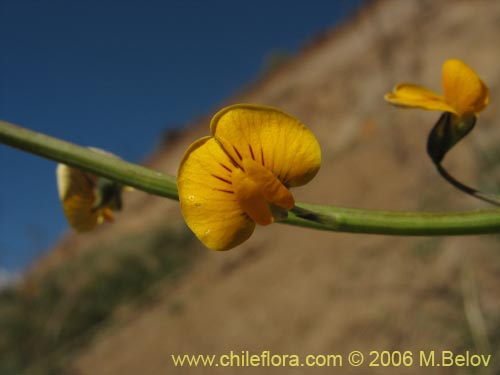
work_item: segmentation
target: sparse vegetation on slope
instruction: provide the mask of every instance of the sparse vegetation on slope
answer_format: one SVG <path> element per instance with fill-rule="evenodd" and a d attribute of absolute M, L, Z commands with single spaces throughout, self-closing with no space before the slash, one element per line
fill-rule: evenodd
<path fill-rule="evenodd" d="M 62 372 L 72 352 L 89 342 L 96 331 L 103 325 L 112 321 L 112 317 L 119 307 L 131 302 L 137 307 L 154 299 L 154 285 L 161 280 L 175 280 L 181 270 L 187 266 L 193 257 L 193 250 L 197 243 L 187 231 L 174 231 L 165 227 L 156 227 L 144 233 L 133 233 L 112 242 L 104 243 L 94 249 L 84 249 L 82 256 L 78 256 L 40 279 L 30 280 L 19 287 L 14 287 L 4 290 L 0 295 L 0 330 L 2 334 L 0 341 L 0 374 L 19 374 L 27 371 L 31 374 L 54 374 Z"/>

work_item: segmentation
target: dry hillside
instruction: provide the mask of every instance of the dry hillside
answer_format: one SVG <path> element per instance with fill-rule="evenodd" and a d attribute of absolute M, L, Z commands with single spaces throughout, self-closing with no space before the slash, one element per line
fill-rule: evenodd
<path fill-rule="evenodd" d="M 275 368 L 174 368 L 170 354 L 225 354 L 232 350 L 306 355 L 378 350 L 450 350 L 464 354 L 466 350 L 493 355 L 493 362 L 484 374 L 500 372 L 500 236 L 419 238 L 331 233 L 281 225 L 258 228 L 249 241 L 230 252 L 216 253 L 204 249 L 186 233 L 190 263 L 174 278 L 161 278 L 154 285 L 151 300 L 145 304 L 125 304 L 115 311 L 110 324 L 99 325 L 87 343 L 63 361 L 69 374 L 217 374 L 222 373 L 303 374 L 305 369 Z M 439 178 L 425 152 L 426 136 L 440 114 L 396 109 L 385 104 L 382 96 L 398 81 L 417 82 L 439 91 L 441 65 L 446 58 L 458 57 L 473 67 L 490 87 L 491 101 L 472 134 L 447 156 L 445 164 L 452 173 L 472 185 L 493 191 L 500 189 L 500 129 L 497 118 L 500 113 L 500 2 L 494 0 L 474 1 L 381 0 L 370 4 L 345 24 L 313 40 L 297 57 L 267 74 L 226 103 L 245 102 L 277 106 L 302 120 L 319 137 L 324 163 L 317 177 L 307 186 L 294 190 L 296 201 L 365 208 L 404 210 L 460 210 L 489 207 L 484 203 L 464 196 Z M 33 271 L 24 293 L 34 293 L 43 275 L 100 247 L 122 243 L 124 236 L 145 236 L 152 228 L 171 227 L 186 234 L 177 203 L 136 192 L 127 194 L 124 211 L 114 223 L 82 237 L 69 236 Z M 194 140 L 209 133 L 209 114 L 152 155 L 148 166 L 174 175 L 185 148 Z M 340 373 L 457 374 L 479 373 L 470 368 L 369 368 L 365 365 L 355 370 L 345 365 Z M 334 373 L 332 368 L 315 368 L 313 373 Z M 91 298 L 70 303 L 93 304 Z M 64 306 L 57 316 L 65 318 Z"/>

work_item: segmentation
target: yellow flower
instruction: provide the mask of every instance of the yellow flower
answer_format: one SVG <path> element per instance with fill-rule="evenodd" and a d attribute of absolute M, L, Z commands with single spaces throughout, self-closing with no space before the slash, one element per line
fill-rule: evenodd
<path fill-rule="evenodd" d="M 457 59 L 450 59 L 443 64 L 442 73 L 443 96 L 418 85 L 405 83 L 397 84 L 392 93 L 385 94 L 385 100 L 392 104 L 408 108 L 417 108 L 440 111 L 444 112 L 435 125 L 429 135 L 427 145 L 427 151 L 434 163 L 440 163 L 449 150 L 472 130 L 476 122 L 476 115 L 486 107 L 489 101 L 489 92 L 487 86 L 469 66 Z"/>
<path fill-rule="evenodd" d="M 122 205 L 121 195 L 123 188 L 121 185 L 109 180 L 63 164 L 58 164 L 56 169 L 57 185 L 60 198 L 64 213 L 71 227 L 77 231 L 82 232 L 89 231 L 105 221 L 109 222 L 113 221 L 113 211 L 120 210 Z M 117 157 L 101 150 L 93 149 L 94 151 L 106 154 L 115 157 Z"/>
<path fill-rule="evenodd" d="M 403 83 L 396 85 L 392 93 L 385 94 L 385 100 L 392 104 L 404 107 L 417 108 L 447 112 L 451 113 L 459 117 L 465 117 L 472 114 L 476 114 L 484 109 L 487 105 L 489 101 L 489 95 L 488 88 L 473 70 L 463 62 L 457 59 L 450 59 L 443 64 L 442 73 L 442 83 L 444 95 L 440 95 L 423 87 L 413 84 Z"/>
<path fill-rule="evenodd" d="M 239 104 L 224 108 L 213 117 L 210 128 L 213 135 L 196 140 L 187 150 L 180 164 L 177 180 L 182 213 L 187 224 L 204 245 L 213 250 L 227 250 L 240 244 L 250 237 L 254 230 L 256 224 L 267 225 L 287 214 L 294 206 L 294 199 L 288 188 L 306 184 L 317 174 L 321 163 L 321 154 L 319 144 L 310 130 L 295 118 L 275 108 L 264 106 L 244 104 Z"/>

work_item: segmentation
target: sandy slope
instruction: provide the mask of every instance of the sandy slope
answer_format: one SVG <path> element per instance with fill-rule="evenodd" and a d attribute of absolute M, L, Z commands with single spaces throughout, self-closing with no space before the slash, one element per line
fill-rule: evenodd
<path fill-rule="evenodd" d="M 175 287 L 165 285 L 155 306 L 126 315 L 111 328 L 106 329 L 72 362 L 74 372 L 84 374 L 244 373 L 275 374 L 305 373 L 304 369 L 276 368 L 205 369 L 173 368 L 169 354 L 219 354 L 243 350 L 305 355 L 312 353 L 345 353 L 351 350 L 438 350 L 446 348 L 461 352 L 474 348 L 474 328 L 464 314 L 464 284 L 479 292 L 479 303 L 472 301 L 485 319 L 490 344 L 500 363 L 500 236 L 457 238 L 412 238 L 325 233 L 281 225 L 259 228 L 248 242 L 231 252 L 221 253 L 203 252 L 193 269 Z M 296 200 L 358 207 L 408 210 L 423 209 L 470 209 L 486 205 L 462 196 L 439 179 L 425 153 L 425 138 L 439 114 L 399 110 L 384 104 L 382 97 L 398 80 L 414 81 L 439 90 L 441 62 L 450 57 L 459 57 L 475 68 L 491 88 L 491 103 L 473 134 L 450 154 L 445 165 L 462 179 L 476 185 L 489 180 L 499 185 L 498 157 L 500 130 L 498 125 L 500 70 L 500 3 L 496 1 L 380 1 L 356 16 L 350 23 L 319 38 L 288 64 L 260 81 L 229 102 L 251 102 L 277 106 L 301 119 L 318 135 L 324 155 L 324 165 L 314 182 L 295 191 Z M 56 253 L 63 257 L 79 244 L 111 240 L 125 231 L 139 231 L 151 224 L 180 219 L 177 204 L 137 193 L 128 197 L 128 208 L 113 227 L 79 239 L 68 238 Z M 152 167 L 173 174 L 188 143 L 209 132 L 207 117 L 150 159 Z M 427 369 L 414 367 L 393 373 L 456 373 L 454 369 Z M 480 169 L 487 155 L 497 154 L 496 168 Z M 331 368 L 316 369 L 313 373 L 333 373 Z M 369 373 L 389 373 L 383 367 Z M 365 366 L 356 373 L 367 373 Z M 337 373 L 348 373 L 347 367 Z"/>

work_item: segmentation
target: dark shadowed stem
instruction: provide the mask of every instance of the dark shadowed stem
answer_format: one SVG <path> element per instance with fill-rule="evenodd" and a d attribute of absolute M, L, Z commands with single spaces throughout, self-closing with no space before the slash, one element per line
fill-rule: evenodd
<path fill-rule="evenodd" d="M 437 169 L 441 176 L 448 182 L 456 188 L 463 192 L 476 198 L 494 205 L 500 206 L 500 196 L 492 194 L 486 193 L 481 192 L 462 183 L 457 180 L 447 172 L 443 166 L 439 163 L 435 163 Z"/>

